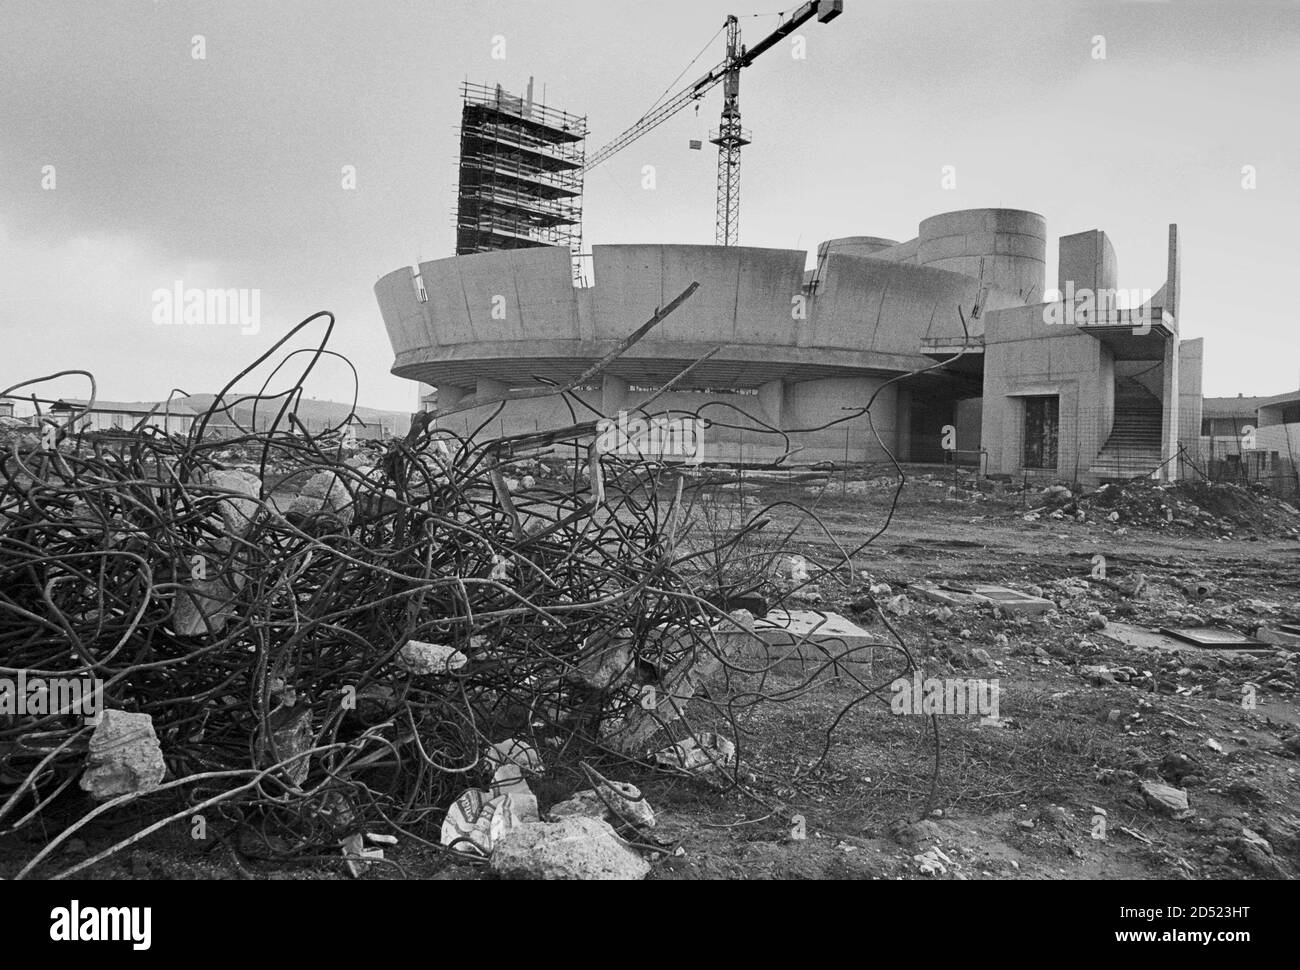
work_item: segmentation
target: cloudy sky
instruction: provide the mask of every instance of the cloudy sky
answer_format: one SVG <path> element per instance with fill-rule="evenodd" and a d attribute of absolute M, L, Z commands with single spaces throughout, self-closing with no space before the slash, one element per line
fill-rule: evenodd
<path fill-rule="evenodd" d="M 302 318 L 326 308 L 339 318 L 329 347 L 350 357 L 360 373 L 363 405 L 410 410 L 414 387 L 388 374 L 392 357 L 371 287 L 395 267 L 452 254 L 458 84 L 465 79 L 522 90 L 531 75 L 552 105 L 589 116 L 591 150 L 632 123 L 702 50 L 730 12 L 745 12 L 734 0 L 479 0 L 0 0 L 0 385 L 74 366 L 95 372 L 101 399 L 145 399 L 215 390 Z M 1300 5 L 1289 2 L 1072 2 L 992 0 L 846 0 L 842 18 L 805 27 L 806 57 L 797 61 L 786 44 L 763 55 L 742 77 L 743 122 L 755 133 L 743 164 L 741 244 L 812 250 L 821 239 L 858 233 L 910 239 L 924 215 L 970 207 L 1030 208 L 1048 219 L 1049 282 L 1055 279 L 1055 237 L 1096 227 L 1108 231 L 1119 257 L 1121 287 L 1157 289 L 1163 282 L 1167 224 L 1179 223 L 1183 240 L 1182 336 L 1206 338 L 1205 394 L 1276 394 L 1300 385 L 1296 311 L 1287 291 L 1300 260 L 1300 209 Z M 712 243 L 715 154 L 687 149 L 717 123 L 718 91 L 588 175 L 585 241 Z M 187 286 L 260 289 L 261 330 L 155 326 L 151 294 L 179 280 Z M 338 363 L 324 365 L 309 390 L 321 397 L 350 398 L 350 377 Z M 766 15 L 741 19 L 751 43 L 776 26 L 775 5 L 753 2 Z M 721 59 L 718 37 L 682 81 Z M 642 189 L 642 165 L 655 165 L 656 188 Z M 61 382 L 57 393 L 84 397 L 83 385 Z M 956 188 L 941 186 L 944 166 L 956 168 Z M 355 189 L 344 188 L 344 166 L 355 166 Z M 1243 188 L 1244 167 L 1252 166 L 1255 188 Z"/>

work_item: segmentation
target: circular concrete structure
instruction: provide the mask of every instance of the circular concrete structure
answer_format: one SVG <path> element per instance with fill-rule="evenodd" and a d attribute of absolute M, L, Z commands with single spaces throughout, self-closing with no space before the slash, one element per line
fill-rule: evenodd
<path fill-rule="evenodd" d="M 1008 292 L 1020 295 L 1027 301 L 1041 297 L 1044 287 L 1046 255 L 1046 225 L 1042 216 L 1032 212 L 1004 209 L 973 209 L 940 214 L 920 222 L 917 251 L 917 265 L 953 271 L 977 278 Z"/>
<path fill-rule="evenodd" d="M 971 210 L 925 219 L 917 238 L 903 243 L 872 236 L 844 237 L 819 246 L 818 268 L 806 282 L 804 251 L 685 245 L 593 246 L 594 279 L 589 287 L 575 287 L 569 251 L 550 247 L 483 253 L 431 261 L 387 274 L 374 287 L 395 355 L 393 374 L 438 387 L 438 406 L 496 396 L 514 388 L 571 381 L 693 282 L 701 284 L 693 296 L 605 371 L 599 386 L 581 392 L 602 413 L 638 403 L 644 388 L 659 387 L 711 351 L 717 351 L 656 405 L 695 411 L 711 394 L 780 427 L 814 427 L 843 416 L 843 408 L 865 403 L 882 383 L 932 364 L 933 346 L 963 337 L 961 310 L 976 335 L 981 332 L 970 310 L 1024 305 L 1027 291 L 1042 292 L 1045 236 L 1042 217 L 1017 210 Z M 511 411 L 502 421 L 523 431 L 572 420 L 567 408 L 554 399 Z M 890 431 L 896 422 L 901 384 L 889 385 L 873 407 L 875 429 Z M 481 415 L 467 414 L 466 428 Z"/>

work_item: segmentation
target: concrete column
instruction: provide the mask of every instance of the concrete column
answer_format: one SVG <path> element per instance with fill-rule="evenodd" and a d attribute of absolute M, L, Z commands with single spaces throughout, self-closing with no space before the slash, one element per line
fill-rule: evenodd
<path fill-rule="evenodd" d="M 504 396 L 508 391 L 507 385 L 498 381 L 486 378 L 479 378 L 476 383 L 475 390 L 475 397 L 478 401 Z"/>
<path fill-rule="evenodd" d="M 471 391 L 467 387 L 446 384 L 438 386 L 438 408 L 453 407 L 459 405 L 464 398 L 470 395 Z"/>
<path fill-rule="evenodd" d="M 911 432 L 912 398 L 913 392 L 909 389 L 896 389 L 896 434 L 893 450 L 896 457 L 899 461 L 911 461 Z"/>
<path fill-rule="evenodd" d="M 601 388 L 600 409 L 603 415 L 614 419 L 620 411 L 626 409 L 629 396 L 629 387 L 628 382 L 611 375 L 604 375 L 602 381 Z"/>
<path fill-rule="evenodd" d="M 784 381 L 778 379 L 764 384 L 759 388 L 758 396 L 760 405 L 770 424 L 778 428 L 783 428 L 784 414 L 784 400 L 785 386 Z"/>
<path fill-rule="evenodd" d="M 1176 337 L 1170 337 L 1165 342 L 1163 362 L 1162 411 L 1162 437 L 1161 458 L 1164 463 L 1161 468 L 1159 477 L 1161 481 L 1174 481 L 1177 477 L 1177 462 L 1172 460 L 1177 453 L 1178 441 L 1179 397 L 1179 363 L 1178 342 Z"/>

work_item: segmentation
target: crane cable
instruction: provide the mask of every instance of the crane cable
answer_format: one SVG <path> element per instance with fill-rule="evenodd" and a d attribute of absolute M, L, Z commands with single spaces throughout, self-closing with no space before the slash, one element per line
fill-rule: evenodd
<path fill-rule="evenodd" d="M 681 79 L 700 59 L 717 38 L 722 34 L 726 27 L 725 23 L 716 31 L 687 66 L 670 83 L 664 91 L 640 118 L 638 122 L 644 120 L 670 93 Z"/>

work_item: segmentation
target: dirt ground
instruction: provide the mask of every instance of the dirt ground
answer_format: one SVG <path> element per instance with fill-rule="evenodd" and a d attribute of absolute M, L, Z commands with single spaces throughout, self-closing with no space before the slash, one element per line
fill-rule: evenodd
<path fill-rule="evenodd" d="M 1300 539 L 1276 522 L 1255 530 L 1228 522 L 1137 524 L 1096 509 L 1059 515 L 1029 510 L 1042 496 L 951 494 L 946 481 L 921 477 L 908 483 L 886 533 L 854 555 L 851 581 L 841 556 L 879 530 L 893 501 L 889 488 L 822 494 L 794 483 L 747 484 L 728 493 L 749 512 L 784 499 L 814 505 L 830 536 L 789 504 L 772 509 L 773 529 L 793 530 L 789 549 L 834 572 L 790 607 L 836 610 L 888 641 L 893 627 L 928 675 L 998 679 L 999 720 L 983 724 L 978 716 L 939 716 L 937 746 L 929 718 L 892 714 L 888 689 L 866 696 L 906 669 L 900 652 L 882 648 L 862 680 L 820 678 L 810 684 L 796 672 L 715 684 L 689 710 L 694 726 L 718 729 L 739 744 L 741 789 L 722 790 L 704 780 L 627 767 L 616 776 L 639 786 L 659 816 L 655 835 L 666 848 L 654 863 L 650 879 L 900 878 L 904 879 L 1295 878 L 1300 870 L 1300 717 L 1296 705 L 1296 654 L 1285 649 L 1250 652 L 1132 645 L 1121 637 L 1172 623 L 1223 623 L 1246 631 L 1260 623 L 1295 622 L 1300 611 Z M 292 864 L 260 862 L 254 846 L 195 841 L 175 824 L 86 874 L 106 878 L 348 878 L 333 852 Z M 915 583 L 998 583 L 1053 598 L 1059 607 L 1036 617 L 1004 615 L 986 606 L 948 609 L 917 594 Z M 485 868 L 404 833 L 363 878 L 483 878 Z M 143 809 L 106 822 L 55 856 L 44 875 L 66 868 L 141 826 Z M 9 877 L 51 834 L 36 830 L 0 849 L 0 876 Z M 1169 811 L 1143 795 L 1143 781 L 1171 785 L 1188 793 L 1187 811 Z M 537 788 L 543 807 L 575 788 L 574 779 L 552 778 Z M 1108 584 L 1091 576 L 1097 553 L 1106 556 Z M 772 700 L 750 707 L 755 690 Z"/>

